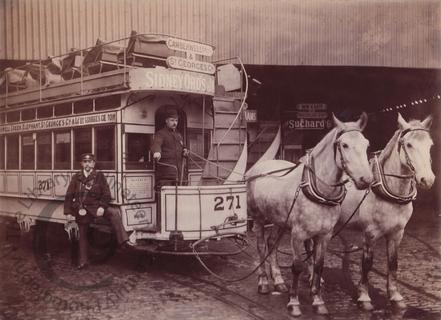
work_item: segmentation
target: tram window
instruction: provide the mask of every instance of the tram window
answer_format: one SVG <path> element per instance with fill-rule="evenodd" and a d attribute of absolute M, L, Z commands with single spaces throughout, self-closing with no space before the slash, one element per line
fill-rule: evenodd
<path fill-rule="evenodd" d="M 47 170 L 51 170 L 52 154 L 52 147 L 51 134 L 50 132 L 47 132 L 43 133 L 38 133 L 37 138 L 37 169 Z"/>
<path fill-rule="evenodd" d="M 97 163 L 100 169 L 115 169 L 115 126 L 106 126 L 102 127 L 95 128 L 95 152 Z"/>
<path fill-rule="evenodd" d="M 35 119 L 36 115 L 36 110 L 34 109 L 26 109 L 28 110 L 23 110 L 22 113 L 21 117 L 23 121 L 30 120 L 31 120 Z"/>
<path fill-rule="evenodd" d="M 19 167 L 19 136 L 17 135 L 10 135 L 8 136 L 7 137 L 7 169 L 18 169 Z"/>
<path fill-rule="evenodd" d="M 3 113 L 1 114 L 0 115 L 0 124 L 2 124 L 6 122 L 6 115 L 7 114 Z"/>
<path fill-rule="evenodd" d="M 115 95 L 111 96 L 98 98 L 95 101 L 95 110 L 98 111 L 116 108 L 120 106 L 120 95 Z"/>
<path fill-rule="evenodd" d="M 45 106 L 47 107 L 42 107 L 38 109 L 37 110 L 37 118 L 48 118 L 53 116 L 53 107 L 51 106 Z"/>
<path fill-rule="evenodd" d="M 18 111 L 12 111 L 14 112 L 9 112 L 6 114 L 7 122 L 16 122 L 20 121 L 20 112 Z"/>
<path fill-rule="evenodd" d="M 125 149 L 126 157 L 126 170 L 132 170 L 153 169 L 153 165 L 152 161 L 149 161 L 149 152 L 152 142 L 153 138 L 153 134 L 133 133 L 126 133 L 126 151 Z"/>
<path fill-rule="evenodd" d="M 202 135 L 202 129 L 196 128 L 188 128 L 187 131 L 188 147 L 192 152 L 197 154 L 202 157 L 207 158 L 210 148 L 210 130 L 204 130 L 204 138 Z M 199 166 L 203 167 L 205 164 L 203 160 L 193 156 L 192 158 Z M 190 169 L 196 169 L 200 168 L 192 161 L 189 161 L 188 164 Z"/>
<path fill-rule="evenodd" d="M 79 129 L 75 129 L 74 132 L 74 162 L 75 160 L 74 167 L 76 169 L 80 169 L 81 167 L 80 160 L 81 162 L 81 155 L 85 153 L 91 153 L 92 151 L 92 128 L 83 128 Z"/>
<path fill-rule="evenodd" d="M 74 103 L 74 113 L 77 114 L 81 113 L 92 112 L 93 110 L 93 101 L 91 100 L 83 100 Z"/>
<path fill-rule="evenodd" d="M 0 136 L 0 170 L 4 170 L 5 168 L 5 149 L 4 140 L 4 136 Z"/>
<path fill-rule="evenodd" d="M 62 104 L 56 105 L 55 104 L 54 109 L 55 116 L 69 115 L 72 114 L 72 103 L 66 103 Z"/>
<path fill-rule="evenodd" d="M 22 141 L 21 145 L 22 149 L 22 160 L 21 169 L 30 170 L 34 170 L 35 154 L 35 146 L 33 136 L 32 134 L 28 134 L 26 135 L 22 135 Z"/>
<path fill-rule="evenodd" d="M 71 169 L 71 138 L 70 131 L 61 131 L 59 132 L 55 132 L 55 158 L 54 169 Z"/>

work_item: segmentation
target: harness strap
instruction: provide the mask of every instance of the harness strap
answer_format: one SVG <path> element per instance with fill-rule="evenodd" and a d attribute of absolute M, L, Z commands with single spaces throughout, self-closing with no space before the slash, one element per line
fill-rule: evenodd
<path fill-rule="evenodd" d="M 403 149 L 405 155 L 406 161 L 407 164 L 414 174 L 416 172 L 415 167 L 414 167 L 404 143 L 404 137 L 407 133 L 415 131 L 422 131 L 429 132 L 429 130 L 422 128 L 407 128 L 400 133 L 399 144 L 399 150 L 397 151 L 400 151 L 400 149 Z"/>
<path fill-rule="evenodd" d="M 413 179 L 414 175 L 412 175 L 411 190 L 409 194 L 404 196 L 397 195 L 392 192 L 388 187 L 386 182 L 384 178 L 384 175 L 382 167 L 379 162 L 377 153 L 374 157 L 374 179 L 377 172 L 378 178 L 371 186 L 371 187 L 375 194 L 387 200 L 395 202 L 401 204 L 406 204 L 416 199 L 417 194 L 417 190 L 415 187 L 415 180 Z"/>

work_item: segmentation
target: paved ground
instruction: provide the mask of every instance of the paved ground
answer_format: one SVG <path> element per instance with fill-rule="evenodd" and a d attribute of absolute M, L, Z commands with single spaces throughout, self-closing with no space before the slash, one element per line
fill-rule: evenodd
<path fill-rule="evenodd" d="M 33 252 L 32 232 L 20 236 L 15 225 L 2 222 L 1 226 L 0 253 L 0 319 L 150 319 L 291 319 L 286 312 L 287 294 L 261 296 L 256 293 L 256 274 L 240 282 L 230 283 L 222 282 L 206 272 L 195 259 L 188 257 L 159 257 L 152 261 L 142 255 L 123 251 L 107 252 L 106 239 L 101 239 L 102 247 L 94 253 L 94 263 L 88 270 L 78 271 L 71 264 L 69 244 L 63 229 L 56 225 L 46 230 L 50 255 L 50 263 Z M 334 252 L 352 244 L 362 243 L 358 232 L 345 230 L 341 238 L 333 240 L 326 260 L 324 297 L 331 314 L 330 319 L 419 319 L 430 320 L 441 319 L 441 242 L 440 231 L 441 217 L 431 209 L 420 207 L 416 209 L 400 248 L 399 273 L 401 293 L 405 296 L 408 307 L 405 312 L 394 312 L 387 302 L 385 288 L 385 258 L 384 241 L 377 246 L 375 254 L 374 271 L 371 276 L 372 294 L 375 310 L 370 313 L 359 311 L 355 303 L 356 287 L 359 277 L 360 252 L 345 254 Z M 255 265 L 254 235 L 250 233 L 251 247 L 242 255 L 226 258 L 203 258 L 208 266 L 219 275 L 228 278 L 238 278 L 250 272 Z M 300 319 L 326 319 L 313 314 L 310 305 L 307 282 L 303 278 L 300 297 L 304 314 Z M 280 254 L 280 265 L 289 266 L 289 256 Z M 289 268 L 283 268 L 284 276 L 288 284 L 291 277 Z M 285 238 L 282 250 L 288 251 L 289 247 Z"/>

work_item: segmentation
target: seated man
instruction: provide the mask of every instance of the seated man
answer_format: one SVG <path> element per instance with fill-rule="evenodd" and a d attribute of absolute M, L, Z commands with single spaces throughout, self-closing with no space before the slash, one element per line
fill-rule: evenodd
<path fill-rule="evenodd" d="M 79 228 L 79 258 L 78 269 L 82 269 L 88 266 L 87 245 L 88 245 L 87 236 L 87 231 L 90 223 L 97 217 L 103 216 L 110 221 L 116 234 L 117 240 L 119 245 L 133 246 L 134 244 L 128 241 L 128 236 L 123 227 L 119 209 L 114 207 L 109 206 L 111 198 L 110 189 L 106 179 L 102 173 L 95 170 L 95 156 L 89 152 L 81 156 L 81 162 L 82 170 L 73 176 L 66 193 L 64 204 L 64 214 L 74 216 Z"/>

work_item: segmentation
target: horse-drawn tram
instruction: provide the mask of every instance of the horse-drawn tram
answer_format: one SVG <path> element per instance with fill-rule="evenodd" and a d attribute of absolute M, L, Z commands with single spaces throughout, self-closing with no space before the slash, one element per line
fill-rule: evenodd
<path fill-rule="evenodd" d="M 119 208 L 125 230 L 138 247 L 155 252 L 176 252 L 191 253 L 191 243 L 210 238 L 239 237 L 245 233 L 247 216 L 246 186 L 242 179 L 246 165 L 246 124 L 243 116 L 247 87 L 246 71 L 238 58 L 221 61 L 215 64 L 208 62 L 215 49 L 210 45 L 169 36 L 153 34 L 137 34 L 133 32 L 130 37 L 110 43 L 97 42 L 96 46 L 83 50 L 74 50 L 63 56 L 4 71 L 0 104 L 0 216 L 16 217 L 21 229 L 29 230 L 38 220 L 63 224 L 70 235 L 76 233 L 77 225 L 63 214 L 63 201 L 71 178 L 80 168 L 80 154 L 95 153 L 98 169 L 104 173 L 111 190 L 112 206 Z M 190 155 L 182 165 L 186 174 L 176 178 L 178 186 L 164 186 L 155 193 L 155 163 L 149 151 L 156 131 L 164 125 L 166 106 L 174 105 L 179 114 L 179 130 L 190 151 Z"/>

